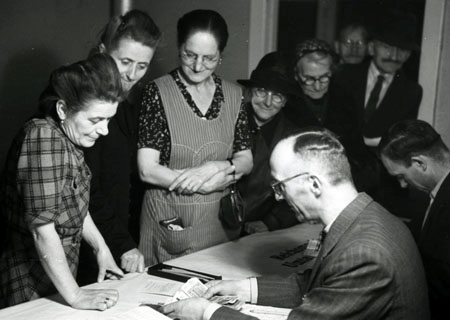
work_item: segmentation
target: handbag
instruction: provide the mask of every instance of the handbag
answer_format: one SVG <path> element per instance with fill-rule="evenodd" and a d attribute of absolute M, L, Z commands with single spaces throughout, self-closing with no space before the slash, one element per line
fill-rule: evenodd
<path fill-rule="evenodd" d="M 228 194 L 221 198 L 220 203 L 219 218 L 222 222 L 226 228 L 233 230 L 239 229 L 244 225 L 245 211 L 245 207 L 244 202 L 236 186 L 235 171 L 233 171 L 233 182 L 230 186 L 230 191 Z M 233 164 L 232 160 L 228 159 L 228 160 L 232 166 Z"/>

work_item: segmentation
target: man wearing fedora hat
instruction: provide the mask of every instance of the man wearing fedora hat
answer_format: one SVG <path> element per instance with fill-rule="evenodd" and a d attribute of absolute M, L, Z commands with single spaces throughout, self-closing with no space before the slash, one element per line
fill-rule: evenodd
<path fill-rule="evenodd" d="M 391 9 L 384 12 L 379 21 L 379 25 L 375 28 L 372 39 L 369 43 L 368 50 L 371 57 L 370 61 L 356 65 L 344 65 L 342 69 L 334 75 L 336 82 L 352 96 L 354 103 L 354 112 L 357 118 L 358 131 L 362 133 L 365 144 L 374 152 L 382 136 L 394 123 L 404 120 L 417 118 L 418 109 L 422 98 L 422 89 L 419 84 L 409 79 L 402 71 L 402 67 L 413 51 L 420 49 L 415 41 L 416 27 L 416 18 L 411 14 Z M 412 195 L 413 191 L 401 188 L 397 181 L 389 175 L 377 158 L 377 166 L 379 181 L 379 188 L 374 194 L 376 199 L 392 213 L 408 218 L 416 214 L 424 204 L 421 195 Z"/>
<path fill-rule="evenodd" d="M 251 74 L 250 79 L 237 80 L 237 82 L 245 87 L 249 100 L 245 105 L 248 116 L 248 121 L 252 139 L 252 152 L 254 164 L 252 172 L 238 182 L 238 188 L 245 202 L 246 212 L 245 232 L 249 233 L 286 228 L 299 222 L 294 213 L 285 201 L 277 202 L 270 187 L 272 180 L 269 167 L 269 157 L 274 147 L 282 138 L 291 133 L 297 128 L 284 114 L 284 108 L 288 100 L 298 92 L 295 82 L 289 79 L 287 58 L 285 54 L 280 52 L 272 52 L 265 55 Z"/>
<path fill-rule="evenodd" d="M 371 147 L 376 147 L 383 133 L 394 123 L 406 119 L 416 118 L 422 95 L 422 89 L 419 84 L 407 78 L 401 69 L 410 56 L 411 52 L 419 50 L 419 47 L 415 41 L 416 25 L 416 20 L 413 15 L 395 10 L 389 10 L 379 20 L 379 25 L 373 33 L 373 39 L 369 42 L 368 49 L 371 60 L 365 63 L 354 65 L 346 65 L 334 75 L 337 83 L 352 95 L 359 127 L 364 137 L 365 144 Z"/>

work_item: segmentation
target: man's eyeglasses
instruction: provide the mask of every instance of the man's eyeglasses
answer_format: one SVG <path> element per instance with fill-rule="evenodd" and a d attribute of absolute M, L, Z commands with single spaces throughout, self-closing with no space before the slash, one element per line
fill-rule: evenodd
<path fill-rule="evenodd" d="M 355 41 L 348 39 L 340 42 L 345 46 L 349 48 L 352 47 L 356 47 L 361 48 L 366 46 L 367 44 L 366 42 L 361 40 Z"/>
<path fill-rule="evenodd" d="M 308 172 L 304 172 L 285 179 L 281 181 L 277 181 L 272 183 L 271 186 L 272 190 L 274 191 L 275 195 L 280 196 L 284 196 L 285 188 L 285 183 L 286 183 L 291 180 L 304 175 L 308 175 L 310 173 Z"/>
<path fill-rule="evenodd" d="M 300 76 L 299 78 L 302 83 L 309 86 L 314 84 L 318 81 L 322 84 L 324 84 L 329 83 L 331 76 L 331 74 L 327 74 L 319 77 L 305 76 Z"/>
<path fill-rule="evenodd" d="M 260 98 L 266 98 L 269 94 L 272 98 L 272 102 L 277 103 L 275 104 L 280 104 L 286 101 L 286 97 L 283 95 L 279 93 L 275 93 L 271 91 L 269 91 L 264 88 L 254 88 L 253 91 L 256 96 Z"/>
<path fill-rule="evenodd" d="M 220 58 L 220 54 L 215 54 L 217 55 L 206 55 L 201 57 L 201 59 L 202 63 L 205 67 L 210 68 L 214 67 L 217 62 L 218 62 Z M 182 49 L 181 56 L 182 60 L 186 63 L 191 64 L 195 63 L 199 57 L 200 56 L 196 54 L 189 51 L 183 50 Z"/>

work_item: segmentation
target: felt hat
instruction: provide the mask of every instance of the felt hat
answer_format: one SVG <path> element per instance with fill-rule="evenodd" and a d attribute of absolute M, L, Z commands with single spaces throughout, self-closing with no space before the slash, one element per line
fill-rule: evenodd
<path fill-rule="evenodd" d="M 412 13 L 404 12 L 397 10 L 388 10 L 380 19 L 378 24 L 373 33 L 373 38 L 387 44 L 401 49 L 418 51 L 420 48 L 416 41 L 416 34 L 417 22 L 416 18 Z"/>
<path fill-rule="evenodd" d="M 287 95 L 298 95 L 301 88 L 296 84 L 291 75 L 290 60 L 287 56 L 279 52 L 272 52 L 265 55 L 260 61 L 255 69 L 251 74 L 250 79 L 243 79 L 237 80 L 238 83 L 246 87 L 253 88 L 258 87 L 275 92 Z"/>

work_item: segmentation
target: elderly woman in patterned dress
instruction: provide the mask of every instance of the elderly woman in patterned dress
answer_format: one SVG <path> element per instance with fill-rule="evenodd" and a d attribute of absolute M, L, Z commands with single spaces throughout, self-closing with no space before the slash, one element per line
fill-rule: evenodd
<path fill-rule="evenodd" d="M 80 288 L 75 281 L 81 237 L 85 239 L 96 253 L 99 269 L 98 280 L 102 281 L 109 271 L 118 274 L 123 274 L 114 261 L 110 251 L 90 216 L 88 210 L 90 179 L 90 171 L 84 160 L 82 148 L 93 146 L 97 138 L 108 133 L 107 124 L 116 112 L 117 106 L 122 94 L 120 75 L 113 59 L 108 55 L 98 54 L 87 60 L 61 67 L 52 73 L 49 85 L 40 97 L 40 115 L 27 122 L 14 141 L 9 153 L 5 172 L 1 182 L 2 211 L 7 224 L 7 233 L 5 247 L 0 260 L 0 302 L 5 306 L 10 306 L 59 292 L 68 304 L 75 308 L 105 310 L 116 304 L 119 295 L 116 290 L 97 290 Z M 117 277 L 108 273 L 113 278 Z"/>
<path fill-rule="evenodd" d="M 141 232 L 139 248 L 144 255 L 147 266 L 199 250 L 237 237 L 240 230 L 228 230 L 222 224 L 219 218 L 219 201 L 228 191 L 228 187 L 233 181 L 250 172 L 252 168 L 252 158 L 247 118 L 242 106 L 242 93 L 238 86 L 222 79 L 214 72 L 219 63 L 228 38 L 227 25 L 222 16 L 215 11 L 207 10 L 194 10 L 184 15 L 178 22 L 178 46 L 181 66 L 173 71 L 149 84 L 144 95 L 139 126 L 138 155 L 138 165 L 141 179 L 151 185 L 144 198 L 141 216 Z"/>

